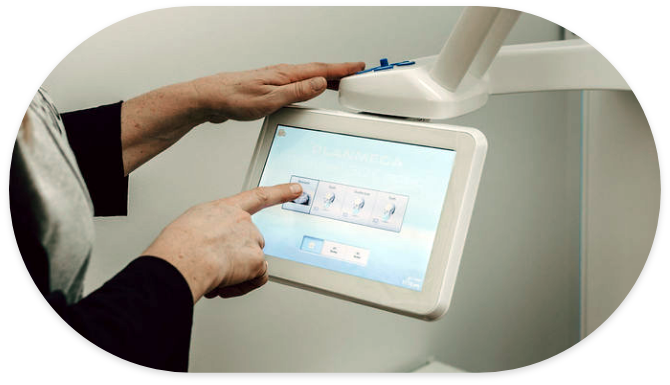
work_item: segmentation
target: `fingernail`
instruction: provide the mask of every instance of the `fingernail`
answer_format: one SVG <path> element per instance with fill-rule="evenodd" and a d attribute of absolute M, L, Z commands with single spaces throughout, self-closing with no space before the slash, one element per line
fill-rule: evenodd
<path fill-rule="evenodd" d="M 300 184 L 296 183 L 292 183 L 290 186 L 290 191 L 295 194 L 302 192 L 302 187 Z"/>

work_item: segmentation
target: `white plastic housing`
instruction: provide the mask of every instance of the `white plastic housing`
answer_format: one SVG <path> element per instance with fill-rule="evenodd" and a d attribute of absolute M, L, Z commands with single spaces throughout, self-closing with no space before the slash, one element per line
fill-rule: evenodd
<path fill-rule="evenodd" d="M 391 70 L 374 71 L 347 77 L 341 80 L 339 88 L 339 104 L 350 110 L 400 117 L 436 119 L 459 116 L 475 110 L 481 107 L 487 102 L 489 93 L 487 83 L 467 74 L 456 91 L 452 92 L 446 89 L 432 77 L 430 73 L 437 56 L 416 59 L 416 65 L 397 67 Z"/>
<path fill-rule="evenodd" d="M 490 94 L 497 94 L 542 91 L 591 89 L 630 90 L 628 85 L 617 71 L 597 50 L 581 39 L 561 41 L 505 46 L 499 52 L 489 70 L 480 79 L 468 71 L 455 91 L 450 91 L 433 79 L 431 72 L 438 56 L 417 59 L 415 65 L 398 67 L 388 70 L 366 72 L 341 79 L 338 102 L 346 109 L 383 115 L 425 119 L 446 119 L 466 114 L 484 106 Z"/>

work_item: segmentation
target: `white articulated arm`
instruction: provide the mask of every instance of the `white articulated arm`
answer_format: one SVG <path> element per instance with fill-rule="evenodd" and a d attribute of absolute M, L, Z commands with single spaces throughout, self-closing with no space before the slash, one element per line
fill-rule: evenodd
<path fill-rule="evenodd" d="M 507 36 L 519 17 L 520 12 L 512 10 L 486 7 L 468 7 L 462 14 L 437 58 L 430 73 L 432 78 L 448 90 L 455 92 L 468 71 L 477 78 L 482 78 L 492 63 Z"/>
<path fill-rule="evenodd" d="M 466 7 L 439 55 L 394 63 L 389 63 L 388 59 L 382 59 L 379 66 L 342 79 L 339 89 L 339 101 L 342 106 L 351 110 L 393 116 L 423 119 L 445 119 L 462 115 L 484 107 L 490 94 L 561 90 L 598 89 L 630 90 L 628 85 L 610 63 L 592 47 L 581 39 L 564 41 L 506 46 L 501 46 L 520 15 L 519 11 L 485 7 Z"/>
<path fill-rule="evenodd" d="M 581 39 L 506 46 L 501 49 L 494 62 L 489 72 L 491 94 L 501 94 L 540 91 L 569 90 L 631 90 L 628 85 L 616 69 L 593 47 Z"/>

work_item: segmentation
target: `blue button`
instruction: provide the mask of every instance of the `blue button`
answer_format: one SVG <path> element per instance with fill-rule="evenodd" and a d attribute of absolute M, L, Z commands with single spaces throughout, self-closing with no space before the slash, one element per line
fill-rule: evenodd
<path fill-rule="evenodd" d="M 375 72 L 378 71 L 386 70 L 394 68 L 393 67 L 393 65 L 386 65 L 388 66 L 383 66 L 377 67 L 373 69 Z"/>
<path fill-rule="evenodd" d="M 373 70 L 377 67 L 373 68 L 366 69 L 362 71 L 357 72 L 357 74 L 361 74 L 373 71 Z"/>
<path fill-rule="evenodd" d="M 393 63 L 389 64 L 387 57 L 382 59 L 380 59 L 380 66 L 367 69 L 357 72 L 357 74 L 362 74 L 367 73 L 373 71 L 379 71 L 392 69 L 395 66 L 406 66 L 413 65 L 416 63 L 413 61 L 406 60 L 401 62 Z"/>

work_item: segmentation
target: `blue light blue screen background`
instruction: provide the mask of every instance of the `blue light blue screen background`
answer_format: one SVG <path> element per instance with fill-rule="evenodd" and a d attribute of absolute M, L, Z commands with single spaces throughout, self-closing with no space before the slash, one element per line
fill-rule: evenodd
<path fill-rule="evenodd" d="M 259 185 L 267 186 L 289 182 L 292 175 L 409 196 L 409 200 L 402 227 L 399 233 L 282 209 L 280 204 L 264 210 L 251 217 L 266 240 L 265 253 L 277 257 L 406 288 L 420 291 L 424 278 L 456 155 L 456 151 L 323 132 L 279 125 L 277 129 Z M 370 250 L 367 266 L 361 266 L 317 255 L 300 249 L 303 235 Z"/>

